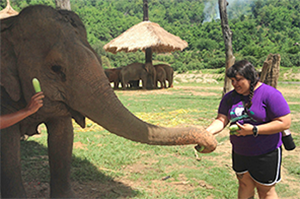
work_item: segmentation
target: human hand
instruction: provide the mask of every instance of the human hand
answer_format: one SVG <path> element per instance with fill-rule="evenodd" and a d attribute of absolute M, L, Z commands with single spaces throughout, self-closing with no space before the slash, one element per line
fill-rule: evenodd
<path fill-rule="evenodd" d="M 30 114 L 32 114 L 38 111 L 41 106 L 42 108 L 43 104 L 43 98 L 45 97 L 43 93 L 44 92 L 39 92 L 37 93 L 31 97 L 31 99 L 29 103 L 27 104 L 26 109 Z"/>
<path fill-rule="evenodd" d="M 246 124 L 241 125 L 240 123 L 236 122 L 236 123 L 240 129 L 241 130 L 237 130 L 235 135 L 240 136 L 252 135 L 253 133 L 252 128 L 253 130 L 253 125 L 251 124 L 246 123 Z"/>

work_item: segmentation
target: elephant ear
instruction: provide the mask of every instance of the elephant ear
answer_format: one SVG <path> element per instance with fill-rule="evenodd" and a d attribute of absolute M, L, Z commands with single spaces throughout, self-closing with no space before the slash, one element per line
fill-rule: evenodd
<path fill-rule="evenodd" d="M 12 17 L 7 19 L 1 20 L 1 67 L 0 80 L 1 86 L 3 86 L 11 98 L 12 100 L 17 101 L 21 98 L 21 89 L 17 68 L 17 61 L 15 53 L 14 54 L 13 44 L 9 41 L 11 36 L 10 31 L 10 29 L 13 24 L 15 17 Z"/>

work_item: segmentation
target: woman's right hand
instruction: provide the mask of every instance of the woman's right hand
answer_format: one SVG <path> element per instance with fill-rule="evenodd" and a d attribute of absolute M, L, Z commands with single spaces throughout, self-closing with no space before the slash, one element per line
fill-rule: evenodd
<path fill-rule="evenodd" d="M 31 97 L 31 99 L 29 103 L 27 104 L 26 109 L 30 114 L 32 114 L 38 111 L 43 105 L 43 98 L 45 97 L 43 93 L 44 92 L 39 92 L 37 93 Z"/>

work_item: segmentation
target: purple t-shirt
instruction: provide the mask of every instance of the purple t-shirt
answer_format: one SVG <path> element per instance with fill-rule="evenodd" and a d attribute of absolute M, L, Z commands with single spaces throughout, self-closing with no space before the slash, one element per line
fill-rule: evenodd
<path fill-rule="evenodd" d="M 248 123 L 256 125 L 267 123 L 276 118 L 289 114 L 290 110 L 288 105 L 286 101 L 280 92 L 274 88 L 265 84 L 263 84 L 254 91 L 254 95 L 252 99 L 252 105 L 248 111 L 244 110 L 243 100 L 245 104 L 249 101 L 249 97 L 247 96 L 240 95 L 233 90 L 229 92 L 225 95 L 221 101 L 219 106 L 218 113 L 222 114 L 227 116 L 229 120 L 233 123 L 238 122 L 241 124 Z M 281 132 L 275 134 L 269 135 L 261 135 L 259 134 L 256 138 L 252 135 L 242 136 L 231 135 L 230 139 L 235 153 L 247 156 L 254 156 L 264 154 L 272 151 L 281 146 L 282 143 L 281 138 Z"/>

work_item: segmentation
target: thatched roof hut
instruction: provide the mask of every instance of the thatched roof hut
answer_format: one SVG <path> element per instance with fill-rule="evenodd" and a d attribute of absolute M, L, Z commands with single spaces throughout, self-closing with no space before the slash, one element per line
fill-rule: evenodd
<path fill-rule="evenodd" d="M 7 18 L 13 16 L 20 14 L 19 13 L 13 9 L 10 5 L 10 4 L 9 0 L 7 0 L 7 5 L 5 9 L 4 7 L 4 9 L 0 11 L 0 19 Z"/>
<path fill-rule="evenodd" d="M 170 52 L 179 50 L 181 51 L 188 46 L 187 42 L 172 34 L 163 29 L 159 24 L 153 22 L 147 21 L 143 21 L 136 25 L 135 25 L 123 33 L 119 36 L 108 43 L 103 47 L 105 50 L 114 54 L 121 51 L 128 52 L 134 52 L 138 50 L 146 51 L 147 48 L 151 48 L 153 52 L 159 53 Z"/>

